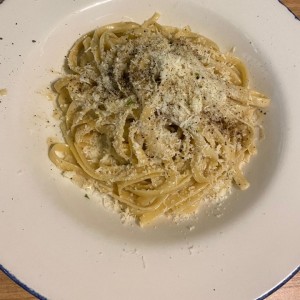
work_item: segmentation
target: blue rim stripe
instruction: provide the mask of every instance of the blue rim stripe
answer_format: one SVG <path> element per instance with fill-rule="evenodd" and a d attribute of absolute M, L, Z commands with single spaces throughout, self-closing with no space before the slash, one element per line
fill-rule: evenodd
<path fill-rule="evenodd" d="M 37 292 L 30 288 L 19 280 L 16 277 L 0 264 L 0 270 L 4 273 L 12 280 L 26 291 L 40 300 L 47 300 L 47 298 L 41 295 Z M 255 300 L 263 300 L 265 299 L 278 290 L 290 280 L 299 272 L 300 272 L 300 266 L 298 266 L 295 270 L 282 281 L 276 286 L 272 289 Z"/>
<path fill-rule="evenodd" d="M 35 297 L 40 300 L 47 300 L 47 298 L 41 295 L 37 292 L 32 289 L 25 284 L 23 283 L 18 279 L 2 265 L 0 263 L 0 270 L 5 274 L 12 280 L 22 288 L 29 293 Z"/>
<path fill-rule="evenodd" d="M 300 266 L 298 266 L 295 270 L 282 281 L 276 286 L 272 289 L 255 300 L 263 300 L 265 299 L 278 290 L 290 280 L 299 272 L 300 272 Z"/>

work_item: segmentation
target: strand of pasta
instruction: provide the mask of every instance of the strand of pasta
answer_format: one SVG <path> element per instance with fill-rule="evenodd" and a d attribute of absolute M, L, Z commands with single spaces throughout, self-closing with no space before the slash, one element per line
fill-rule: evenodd
<path fill-rule="evenodd" d="M 179 215 L 196 211 L 201 201 L 213 192 L 217 182 L 221 182 L 219 189 L 228 188 L 229 181 L 228 174 L 242 190 L 250 186 L 240 167 L 255 151 L 255 122 L 251 119 L 255 108 L 265 108 L 271 102 L 266 96 L 248 88 L 249 80 L 247 69 L 243 62 L 231 53 L 225 55 L 221 53 L 217 44 L 204 36 L 193 32 L 188 26 L 181 29 L 157 24 L 159 14 L 155 14 L 141 25 L 133 22 L 120 22 L 104 26 L 88 33 L 77 40 L 69 52 L 67 60 L 72 74 L 66 75 L 53 85 L 58 94 L 58 105 L 63 115 L 61 129 L 66 143 L 53 144 L 49 151 L 49 157 L 61 170 L 73 172 L 94 184 L 95 188 L 110 195 L 130 209 L 131 213 L 137 216 L 141 225 L 147 224 L 164 214 Z M 151 98 L 152 104 L 145 98 L 128 94 L 128 90 L 118 82 L 123 73 L 117 75 L 113 70 L 113 64 L 125 65 L 129 63 L 119 58 L 123 46 L 142 37 L 147 32 L 160 35 L 169 40 L 179 41 L 184 40 L 189 41 L 196 47 L 202 47 L 210 56 L 199 57 L 204 67 L 213 70 L 212 76 L 222 75 L 227 98 L 226 117 L 231 119 L 237 127 L 247 132 L 247 139 L 238 142 L 238 137 L 234 136 L 231 140 L 222 133 L 219 127 L 204 116 L 197 128 L 186 129 L 177 124 L 176 134 L 181 138 L 183 150 L 174 160 L 158 162 L 148 155 L 147 150 L 155 141 L 155 136 L 146 133 L 140 129 L 145 127 L 150 132 L 155 131 L 156 123 L 152 120 L 156 113 L 158 97 Z M 125 97 L 118 111 L 97 111 L 97 105 L 85 105 L 93 98 L 94 88 L 101 73 L 102 64 L 108 56 L 107 76 L 112 79 L 111 86 L 115 85 Z M 87 154 L 86 147 L 93 147 L 93 139 L 98 139 L 105 154 L 101 159 L 91 160 Z M 115 100 L 118 95 L 108 88 L 107 91 Z M 84 85 L 90 88 L 86 95 L 80 88 Z M 235 110 L 243 112 L 245 118 L 239 117 L 235 114 Z M 77 97 L 77 92 L 82 93 L 85 103 Z M 109 162 L 102 162 L 107 155 Z M 189 160 L 184 158 L 190 154 Z"/>

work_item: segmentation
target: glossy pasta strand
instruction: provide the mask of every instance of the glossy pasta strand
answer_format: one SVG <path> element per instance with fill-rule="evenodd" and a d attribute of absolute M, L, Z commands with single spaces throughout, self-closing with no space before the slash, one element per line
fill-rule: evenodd
<path fill-rule="evenodd" d="M 49 151 L 49 159 L 64 172 L 72 172 L 99 191 L 108 194 L 120 203 L 121 210 L 129 209 L 141 226 L 151 223 L 160 216 L 178 216 L 195 213 L 205 199 L 218 199 L 230 190 L 234 182 L 241 190 L 249 186 L 241 168 L 256 151 L 256 129 L 262 126 L 259 122 L 260 109 L 269 105 L 270 99 L 261 93 L 249 88 L 249 78 L 246 65 L 231 53 L 223 54 L 215 42 L 191 30 L 189 26 L 179 28 L 158 24 L 159 14 L 155 14 L 141 25 L 133 22 L 122 22 L 106 25 L 88 33 L 77 40 L 69 52 L 67 60 L 70 72 L 55 82 L 54 87 L 58 95 L 57 102 L 62 114 L 61 127 L 65 142 L 52 145 Z"/>

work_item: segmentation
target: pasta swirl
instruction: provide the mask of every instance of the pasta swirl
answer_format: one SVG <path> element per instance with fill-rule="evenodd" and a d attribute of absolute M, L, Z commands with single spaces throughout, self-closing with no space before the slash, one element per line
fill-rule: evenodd
<path fill-rule="evenodd" d="M 256 151 L 256 133 L 260 123 L 259 113 L 270 101 L 266 96 L 248 87 L 249 82 L 245 64 L 231 53 L 222 53 L 214 42 L 192 31 L 188 26 L 181 29 L 158 24 L 158 13 L 140 25 L 133 22 L 120 22 L 101 27 L 79 38 L 69 52 L 67 59 L 70 72 L 55 82 L 54 87 L 58 95 L 58 105 L 62 112 L 61 127 L 65 143 L 53 144 L 49 150 L 49 156 L 53 163 L 64 172 L 69 171 L 74 173 L 80 185 L 90 183 L 95 189 L 110 195 L 118 201 L 123 209 L 128 209 L 142 225 L 150 223 L 161 215 L 177 216 L 196 212 L 202 199 L 221 197 L 229 192 L 234 182 L 240 189 L 247 189 L 249 184 L 244 176 L 241 168 Z"/>

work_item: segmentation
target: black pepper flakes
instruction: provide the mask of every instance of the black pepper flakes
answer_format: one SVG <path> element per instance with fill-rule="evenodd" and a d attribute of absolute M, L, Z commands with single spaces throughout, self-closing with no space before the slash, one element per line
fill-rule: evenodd
<path fill-rule="evenodd" d="M 32 43 L 36 43 L 36 40 L 32 40 Z"/>

